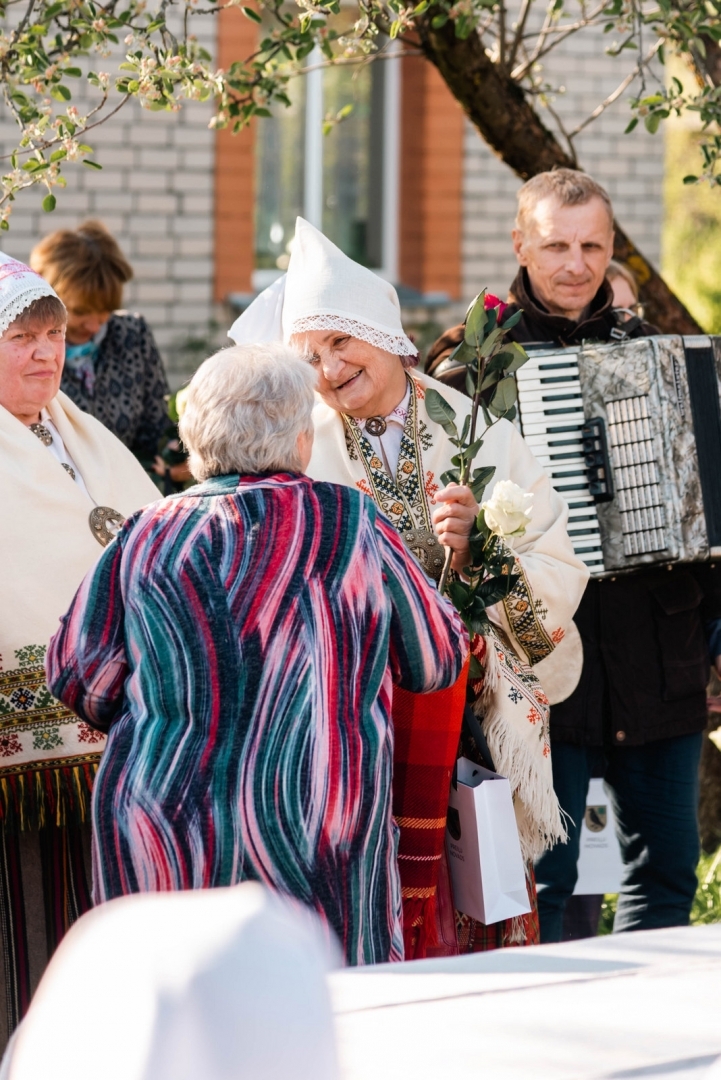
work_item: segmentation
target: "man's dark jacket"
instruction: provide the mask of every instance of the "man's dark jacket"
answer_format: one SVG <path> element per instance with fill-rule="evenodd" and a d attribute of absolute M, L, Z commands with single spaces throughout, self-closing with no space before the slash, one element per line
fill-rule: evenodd
<path fill-rule="evenodd" d="M 551 708 L 551 739 L 556 741 L 591 746 L 609 745 L 630 746 L 701 731 L 707 724 L 706 690 L 709 674 L 709 660 L 704 623 L 721 616 L 721 563 L 663 565 L 603 579 L 591 578 L 574 620 L 583 640 L 584 664 L 579 686 L 567 700 Z M 613 308 L 612 289 L 606 280 L 595 296 L 587 316 L 578 323 L 547 312 L 533 295 L 524 269 L 520 271 L 510 290 L 513 302 L 507 314 L 522 308 L 524 315 L 508 337 L 525 344 L 540 342 L 566 346 L 588 341 L 613 341 L 612 330 L 619 328 L 631 337 L 649 336 L 657 332 L 647 322 L 618 323 Z M 426 364 L 426 372 L 463 389 L 456 372 L 443 363 L 450 349 L 462 339 L 463 327 L 454 327 L 435 342 Z"/>

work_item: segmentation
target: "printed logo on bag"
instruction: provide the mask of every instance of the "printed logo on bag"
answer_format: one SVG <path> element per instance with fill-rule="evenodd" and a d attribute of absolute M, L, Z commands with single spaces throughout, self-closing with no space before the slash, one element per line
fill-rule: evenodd
<path fill-rule="evenodd" d="M 452 807 L 449 807 L 447 813 L 447 828 L 454 841 L 460 841 L 462 833 L 461 827 L 460 816 L 458 810 Z"/>
<path fill-rule="evenodd" d="M 604 830 L 608 822 L 608 814 L 606 805 L 589 805 L 586 809 L 584 821 L 588 830 L 594 833 L 598 833 Z"/>

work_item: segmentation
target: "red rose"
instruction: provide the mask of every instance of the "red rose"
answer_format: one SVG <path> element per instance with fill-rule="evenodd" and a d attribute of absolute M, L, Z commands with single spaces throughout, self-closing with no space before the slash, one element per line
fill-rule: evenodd
<path fill-rule="evenodd" d="M 498 321 L 500 322 L 506 309 L 509 305 L 492 294 L 487 293 L 484 302 L 484 306 L 485 310 L 489 310 L 493 308 L 498 308 Z"/>

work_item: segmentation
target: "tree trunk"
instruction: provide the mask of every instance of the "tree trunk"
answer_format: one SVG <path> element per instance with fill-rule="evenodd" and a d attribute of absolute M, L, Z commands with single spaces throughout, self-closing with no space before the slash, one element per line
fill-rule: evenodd
<path fill-rule="evenodd" d="M 436 66 L 450 90 L 485 141 L 503 162 L 524 180 L 555 167 L 579 168 L 578 164 L 562 147 L 555 136 L 543 123 L 521 88 L 487 53 L 480 37 L 473 32 L 466 40 L 457 39 L 452 21 L 439 30 L 431 29 L 431 19 L 439 10 L 432 8 L 417 23 L 419 35 L 418 43 L 425 57 Z M 638 250 L 617 222 L 615 228 L 615 257 L 629 265 L 638 281 L 646 318 L 665 333 L 696 334 L 702 331 L 682 303 L 671 291 L 655 269 Z"/>

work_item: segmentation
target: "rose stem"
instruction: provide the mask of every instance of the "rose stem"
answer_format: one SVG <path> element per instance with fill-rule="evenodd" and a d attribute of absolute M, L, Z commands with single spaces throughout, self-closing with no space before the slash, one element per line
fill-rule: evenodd
<path fill-rule="evenodd" d="M 468 446 L 472 446 L 475 441 L 478 414 L 481 397 L 481 388 L 485 367 L 485 363 L 478 350 L 478 362 L 476 392 L 473 398 Z M 453 548 L 446 547 L 445 561 L 439 584 L 439 592 L 443 595 L 445 590 L 453 556 Z M 461 486 L 467 486 L 471 465 L 471 459 L 464 457 L 463 466 L 459 479 Z"/>

